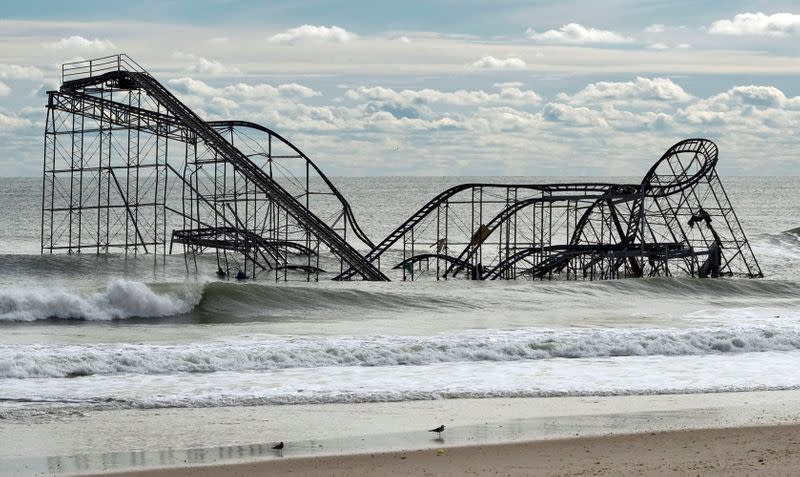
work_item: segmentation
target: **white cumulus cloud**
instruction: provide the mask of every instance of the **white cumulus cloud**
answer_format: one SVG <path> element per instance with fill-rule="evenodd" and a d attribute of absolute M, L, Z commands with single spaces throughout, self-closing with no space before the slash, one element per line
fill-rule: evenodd
<path fill-rule="evenodd" d="M 0 96 L 7 96 L 11 93 L 11 88 L 6 85 L 5 83 L 1 82 L 0 83 Z"/>
<path fill-rule="evenodd" d="M 203 81 L 187 77 L 169 80 L 169 84 L 180 92 L 203 97 L 237 98 L 244 99 L 260 99 L 282 97 L 296 97 L 307 98 L 320 95 L 320 93 L 308 87 L 294 83 L 282 84 L 275 86 L 263 83 L 253 84 L 239 83 L 218 88 L 209 85 Z"/>
<path fill-rule="evenodd" d="M 109 50 L 115 48 L 115 45 L 110 41 L 96 38 L 92 40 L 76 35 L 74 35 L 52 43 L 45 44 L 46 47 L 55 49 L 66 50 L 97 51 Z"/>
<path fill-rule="evenodd" d="M 174 55 L 175 58 L 189 62 L 185 69 L 189 72 L 217 75 L 226 74 L 239 74 L 240 70 L 237 68 L 228 66 L 218 61 L 208 59 L 191 54 L 176 52 Z"/>
<path fill-rule="evenodd" d="M 533 91 L 520 89 L 516 87 L 506 87 L 501 89 L 499 93 L 491 93 L 481 90 L 470 91 L 466 90 L 446 91 L 431 89 L 412 90 L 408 89 L 400 91 L 383 87 L 378 86 L 374 87 L 361 87 L 346 91 L 345 96 L 350 100 L 365 100 L 391 102 L 404 105 L 445 104 L 460 106 L 512 103 L 521 104 L 537 104 L 541 101 L 541 97 Z"/>
<path fill-rule="evenodd" d="M 527 65 L 522 59 L 515 57 L 508 57 L 504 59 L 500 59 L 493 56 L 484 56 L 472 64 L 473 67 L 484 69 L 500 70 L 507 69 L 524 69 Z"/>
<path fill-rule="evenodd" d="M 526 31 L 528 38 L 536 41 L 548 43 L 581 44 L 612 44 L 627 43 L 634 40 L 612 31 L 604 30 L 588 27 L 575 23 L 569 23 L 556 30 L 550 30 L 539 33 L 530 28 Z"/>
<path fill-rule="evenodd" d="M 39 68 L 32 66 L 26 66 L 11 64 L 0 63 L 0 78 L 7 79 L 25 79 L 30 80 L 42 78 L 43 74 Z"/>
<path fill-rule="evenodd" d="M 347 43 L 357 38 L 357 35 L 337 26 L 318 26 L 306 24 L 269 37 L 269 41 L 273 43 L 294 45 L 298 43 L 309 42 L 342 43 Z"/>
<path fill-rule="evenodd" d="M 624 101 L 639 100 L 665 102 L 681 102 L 688 101 L 693 98 L 680 86 L 667 78 L 648 78 L 638 77 L 634 80 L 626 82 L 601 82 L 591 83 L 577 93 L 571 96 L 562 93 L 557 96 L 559 100 L 568 102 L 585 103 L 613 100 L 620 100 Z"/>
<path fill-rule="evenodd" d="M 719 111 L 727 111 L 742 107 L 751 107 L 763 109 L 800 109 L 800 97 L 789 98 L 779 89 L 773 86 L 748 85 L 746 86 L 736 86 L 722 93 L 713 96 L 704 101 L 698 103 L 698 106 Z"/>
<path fill-rule="evenodd" d="M 26 119 L 7 115 L 0 112 L 0 129 L 10 129 L 28 126 L 32 123 Z"/>
<path fill-rule="evenodd" d="M 761 12 L 753 13 L 748 12 L 735 15 L 733 19 L 725 19 L 716 21 L 711 24 L 708 31 L 713 34 L 731 35 L 740 36 L 750 35 L 757 36 L 783 36 L 789 34 L 800 32 L 800 15 L 789 13 L 777 13 L 769 15 Z"/>
<path fill-rule="evenodd" d="M 224 74 L 229 73 L 236 74 L 240 72 L 237 68 L 227 66 L 216 60 L 209 60 L 202 57 L 198 57 L 195 63 L 188 68 L 190 72 L 195 72 L 214 74 Z"/>
<path fill-rule="evenodd" d="M 775 141 L 779 143 L 788 137 L 786 132 L 800 128 L 800 97 L 787 97 L 778 87 L 749 85 L 732 87 L 726 91 L 694 103 L 678 112 L 682 120 L 689 124 L 698 125 L 708 128 L 714 128 L 735 142 L 746 137 L 765 142 Z"/>
<path fill-rule="evenodd" d="M 569 105 L 558 103 L 548 103 L 543 110 L 543 117 L 549 121 L 566 123 L 577 126 L 589 126 L 608 127 L 608 123 L 598 111 L 592 110 L 586 107 L 574 107 Z"/>

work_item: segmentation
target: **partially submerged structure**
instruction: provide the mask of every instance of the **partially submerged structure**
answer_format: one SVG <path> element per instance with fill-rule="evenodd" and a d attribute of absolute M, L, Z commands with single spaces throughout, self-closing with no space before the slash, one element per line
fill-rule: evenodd
<path fill-rule="evenodd" d="M 199 254 L 215 254 L 219 275 L 261 276 L 277 280 L 334 278 L 338 280 L 441 279 L 547 279 L 586 280 L 675 275 L 761 277 L 761 270 L 716 172 L 718 149 L 710 140 L 690 139 L 674 145 L 637 184 L 581 183 L 529 184 L 470 183 L 452 187 L 429 201 L 376 245 L 360 227 L 347 200 L 314 162 L 282 136 L 263 126 L 244 121 L 205 121 L 125 54 L 62 65 L 62 87 L 48 93 L 42 200 L 42 253 L 151 254 L 156 258 L 174 252 L 176 244 L 193 267 Z"/>

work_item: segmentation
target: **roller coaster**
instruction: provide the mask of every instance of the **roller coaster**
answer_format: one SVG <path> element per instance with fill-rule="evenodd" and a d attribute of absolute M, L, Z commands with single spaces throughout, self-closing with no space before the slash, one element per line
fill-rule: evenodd
<path fill-rule="evenodd" d="M 48 92 L 42 188 L 41 253 L 148 254 L 156 261 L 174 253 L 177 244 L 188 267 L 198 268 L 198 257 L 215 256 L 218 275 L 283 280 L 428 280 L 467 279 L 591 280 L 678 275 L 762 277 L 761 270 L 716 171 L 719 151 L 713 141 L 689 138 L 671 147 L 637 184 L 587 183 L 520 184 L 468 183 L 449 188 L 431 199 L 380 242 L 374 243 L 359 225 L 348 201 L 321 169 L 297 147 L 269 128 L 246 121 L 205 121 L 125 54 L 63 64 L 61 88 Z"/>

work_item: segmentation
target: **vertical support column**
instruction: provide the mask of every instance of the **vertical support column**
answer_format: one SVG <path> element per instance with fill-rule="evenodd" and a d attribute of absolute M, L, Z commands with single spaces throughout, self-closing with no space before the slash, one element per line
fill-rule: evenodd
<path fill-rule="evenodd" d="M 136 237 L 143 242 L 142 247 L 146 251 L 146 242 L 150 241 L 151 236 L 140 219 L 141 189 L 141 184 L 140 180 L 143 173 L 140 146 L 140 132 L 141 128 L 140 119 L 137 119 L 136 129 L 131 138 L 134 143 L 134 149 L 133 151 L 135 172 L 133 189 L 134 189 L 133 200 L 128 194 L 128 200 L 132 205 L 133 209 L 132 220 L 136 229 L 137 233 Z M 155 220 L 154 220 L 152 236 L 153 247 L 155 247 L 157 233 Z M 129 102 L 132 102 L 133 91 L 128 91 Z M 134 255 L 138 255 L 138 246 L 134 247 Z M 157 191 L 158 187 L 156 183 L 153 190 Z M 154 248 L 154 256 L 158 250 Z M 154 196 L 154 203 L 156 198 L 158 196 Z M 139 103 L 134 103 L 137 107 Z"/>
<path fill-rule="evenodd" d="M 108 252 L 110 243 L 111 223 L 111 210 L 110 203 L 111 205 L 112 169 L 113 165 L 112 158 L 113 126 L 109 123 L 107 143 L 108 152 L 107 159 L 107 167 L 105 181 L 106 194 L 105 217 L 105 251 Z M 113 89 L 109 88 L 109 100 L 113 102 Z"/>
<path fill-rule="evenodd" d="M 56 139 L 55 128 L 55 112 L 53 108 L 53 97 L 52 93 L 48 95 L 48 100 L 43 151 L 42 201 L 41 232 L 41 239 L 40 250 L 42 254 L 47 248 L 52 254 L 53 248 L 53 218 L 55 178 L 54 176 L 55 164 L 55 143 Z"/>
<path fill-rule="evenodd" d="M 80 143 L 78 151 L 79 157 L 78 163 L 79 165 L 78 191 L 77 218 L 77 252 L 81 254 L 82 246 L 83 209 L 84 191 L 85 150 L 84 148 L 85 138 L 85 117 L 80 115 Z"/>
<path fill-rule="evenodd" d="M 132 139 L 133 131 L 129 126 L 126 130 L 126 154 L 125 161 L 126 165 L 125 176 L 125 184 L 123 201 L 128 209 L 124 215 L 125 219 L 124 244 L 124 253 L 127 258 L 130 251 L 131 245 L 136 250 L 136 237 L 134 234 L 134 243 L 132 244 L 130 238 L 130 228 L 136 226 L 132 219 L 133 215 L 127 204 L 135 204 L 131 199 L 131 175 L 135 153 L 132 153 Z M 128 91 L 128 107 L 132 106 L 131 101 L 131 95 Z"/>
<path fill-rule="evenodd" d="M 105 109 L 103 103 L 100 106 L 100 118 L 98 128 L 98 144 L 97 183 L 97 203 L 96 226 L 96 255 L 100 255 L 101 241 L 101 207 L 103 195 L 102 193 L 103 161 L 103 156 L 105 149 L 106 141 L 104 128 Z M 101 85 L 100 97 L 104 98 L 104 92 Z"/>
<path fill-rule="evenodd" d="M 72 113 L 71 118 L 70 136 L 69 167 L 69 180 L 68 227 L 68 253 L 73 253 L 73 248 L 75 244 L 73 242 L 73 230 L 74 216 L 76 208 L 74 202 L 75 173 L 78 168 L 75 163 L 76 157 L 76 115 Z"/>

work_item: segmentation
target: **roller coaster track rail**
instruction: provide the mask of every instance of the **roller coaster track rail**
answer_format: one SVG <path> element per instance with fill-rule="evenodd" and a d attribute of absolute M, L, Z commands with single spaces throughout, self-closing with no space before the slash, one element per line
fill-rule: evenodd
<path fill-rule="evenodd" d="M 42 253 L 119 250 L 123 253 L 171 254 L 174 242 L 182 245 L 185 256 L 196 257 L 214 249 L 220 274 L 249 268 L 275 271 L 275 278 L 302 275 L 309 281 L 324 273 L 336 280 L 386 281 L 401 274 L 402 280 L 434 276 L 436 280 L 468 275 L 469 279 L 582 279 L 659 276 L 680 272 L 693 276 L 763 276 L 757 261 L 716 170 L 720 150 L 712 141 L 699 138 L 682 140 L 664 152 L 637 185 L 598 182 L 536 184 L 476 182 L 452 186 L 431 198 L 381 240 L 374 243 L 356 219 L 350 203 L 316 163 L 284 137 L 266 126 L 239 120 L 205 121 L 127 54 L 63 63 L 60 89 L 48 92 L 42 187 Z"/>

